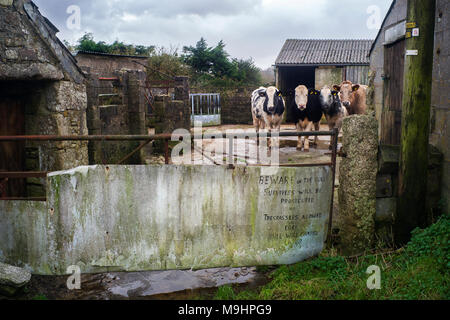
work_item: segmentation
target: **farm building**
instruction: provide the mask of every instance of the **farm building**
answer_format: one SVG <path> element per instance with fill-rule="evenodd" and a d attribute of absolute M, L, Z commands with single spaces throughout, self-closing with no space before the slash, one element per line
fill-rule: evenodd
<path fill-rule="evenodd" d="M 71 54 L 56 36 L 57 28 L 47 19 L 41 15 L 36 5 L 28 0 L 16 0 L 14 1 L 2 1 L 0 7 L 0 135 L 12 136 L 19 135 L 84 135 L 88 134 L 86 117 L 87 101 L 85 82 L 85 77 Z M 37 145 L 32 142 L 9 142 L 0 144 L 0 171 L 22 172 L 27 171 L 57 171 L 88 164 L 88 148 L 85 142 L 62 142 L 55 145 L 41 144 Z M 45 176 L 29 178 L 0 179 L 0 193 L 8 197 L 40 197 L 45 192 L 43 186 L 46 180 Z"/>
<path fill-rule="evenodd" d="M 293 95 L 294 89 L 299 85 L 303 84 L 310 88 L 314 87 L 319 90 L 325 85 L 339 84 L 346 79 L 356 83 L 367 85 L 368 83 L 369 60 L 368 55 L 372 44 L 372 40 L 317 40 L 295 39 L 288 39 L 285 43 L 275 62 L 276 72 L 276 85 L 285 95 L 287 104 L 290 105 Z M 290 117 L 288 113 L 288 122 Z"/>
<path fill-rule="evenodd" d="M 407 16 L 408 0 L 395 0 L 388 11 L 378 35 L 370 51 L 370 66 L 371 72 L 374 76 L 374 102 L 377 118 L 379 122 L 379 135 L 381 144 L 399 146 L 401 137 L 402 105 L 404 77 L 404 66 L 406 50 Z M 436 0 L 436 7 L 432 91 L 430 122 L 430 143 L 438 149 L 444 155 L 441 179 L 442 187 L 441 201 L 450 199 L 450 141 L 449 132 L 450 90 L 449 58 L 450 48 L 450 25 L 449 21 L 450 3 L 445 0 Z M 438 185 L 440 181 L 433 181 L 431 185 Z"/>
<path fill-rule="evenodd" d="M 75 56 L 79 66 L 85 71 L 89 73 L 97 73 L 105 77 L 112 76 L 117 71 L 123 69 L 140 71 L 145 72 L 148 61 L 148 57 L 142 56 L 134 56 L 113 54 L 85 51 L 78 51 Z"/>

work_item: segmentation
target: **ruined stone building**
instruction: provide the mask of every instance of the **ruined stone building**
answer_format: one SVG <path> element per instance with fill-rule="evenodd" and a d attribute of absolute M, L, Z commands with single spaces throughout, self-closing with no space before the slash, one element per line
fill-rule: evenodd
<path fill-rule="evenodd" d="M 85 83 L 85 77 L 71 54 L 56 36 L 57 28 L 39 13 L 38 9 L 31 0 L 1 0 L 0 5 L 0 135 L 84 135 L 88 134 L 86 118 L 87 99 Z M 88 164 L 88 144 L 81 142 L 35 143 L 4 143 L 0 145 L 0 171 L 52 171 L 71 168 L 82 165 Z M 45 178 L 9 180 L 7 184 L 7 195 L 11 197 L 28 196 L 41 196 L 44 192 L 43 186 Z"/>
<path fill-rule="evenodd" d="M 112 77 L 116 71 L 124 69 L 146 72 L 145 66 L 148 64 L 148 57 L 142 56 L 134 56 L 102 53 L 86 51 L 78 51 L 75 56 L 78 64 L 82 70 L 91 73 L 97 73 L 104 77 Z"/>
<path fill-rule="evenodd" d="M 29 135 L 147 135 L 149 126 L 155 128 L 156 133 L 171 132 L 178 128 L 190 129 L 189 85 L 186 78 L 173 78 L 172 95 L 153 96 L 149 91 L 146 68 L 148 57 L 79 52 L 75 58 L 56 36 L 58 29 L 47 19 L 41 15 L 36 5 L 30 0 L 1 0 L 0 5 L 0 135 L 6 136 Z M 15 172 L 48 172 L 68 169 L 87 164 L 145 164 L 145 155 L 143 150 L 128 157 L 141 144 L 136 141 L 114 142 L 72 142 L 9 142 L 0 144 L 0 171 Z M 38 177 L 23 179 L 0 179 L 0 197 L 41 197 L 45 195 L 45 177 Z"/>

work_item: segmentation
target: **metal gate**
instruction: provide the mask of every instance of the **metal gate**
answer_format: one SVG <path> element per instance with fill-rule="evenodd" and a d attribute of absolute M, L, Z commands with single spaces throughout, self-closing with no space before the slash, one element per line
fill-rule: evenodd
<path fill-rule="evenodd" d="M 215 126 L 221 124 L 221 115 L 220 94 L 216 93 L 208 93 L 206 94 L 190 94 L 191 108 L 192 109 L 191 116 L 191 120 L 192 126 L 196 122 L 201 122 L 203 126 Z"/>

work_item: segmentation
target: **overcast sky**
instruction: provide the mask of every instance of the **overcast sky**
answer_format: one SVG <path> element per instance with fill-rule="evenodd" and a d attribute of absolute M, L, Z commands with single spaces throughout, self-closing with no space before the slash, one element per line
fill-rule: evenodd
<path fill-rule="evenodd" d="M 240 58 L 253 58 L 259 67 L 266 68 L 273 64 L 286 39 L 291 38 L 305 38 L 342 39 L 347 38 L 374 39 L 378 31 L 376 24 L 380 24 L 388 10 L 392 0 L 212 0 L 34 0 L 41 12 L 60 29 L 59 38 L 74 43 L 86 32 L 93 33 L 96 41 L 112 42 L 116 40 L 131 44 L 153 45 L 179 48 L 180 53 L 184 45 L 194 45 L 203 36 L 211 47 L 223 39 L 230 56 Z M 66 12 L 71 5 L 79 6 L 81 12 L 80 29 L 67 28 L 67 20 L 76 28 L 76 20 L 68 19 L 72 15 Z"/>

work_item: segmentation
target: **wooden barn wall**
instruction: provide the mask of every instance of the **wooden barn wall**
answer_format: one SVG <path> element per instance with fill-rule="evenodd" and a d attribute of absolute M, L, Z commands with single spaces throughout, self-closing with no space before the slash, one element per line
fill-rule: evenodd
<path fill-rule="evenodd" d="M 434 52 L 432 94 L 431 117 L 431 130 L 430 143 L 438 148 L 444 154 L 442 173 L 442 203 L 446 212 L 450 214 L 450 127 L 450 70 L 449 66 L 450 60 L 450 2 L 447 0 L 437 0 L 437 4 Z"/>
<path fill-rule="evenodd" d="M 384 60 L 385 48 L 384 44 L 385 38 L 385 31 L 398 23 L 406 20 L 407 12 L 407 0 L 396 0 L 396 2 L 390 13 L 387 17 L 379 36 L 376 40 L 375 44 L 370 56 L 370 71 L 375 75 L 374 80 L 374 106 L 377 118 L 381 123 L 382 114 L 384 103 L 384 87 L 385 85 L 383 77 L 384 73 L 384 68 L 385 58 Z M 381 131 L 381 125 L 379 127 Z"/>
<path fill-rule="evenodd" d="M 449 67 L 450 45 L 450 26 L 449 22 L 450 2 L 447 0 L 436 0 L 436 21 L 433 70 L 432 102 L 430 120 L 430 143 L 436 147 L 444 154 L 444 158 L 442 172 L 442 203 L 446 212 L 450 212 L 450 136 L 449 132 L 450 92 L 450 72 Z M 390 53 L 390 48 L 384 45 L 385 35 L 386 30 L 399 23 L 406 20 L 407 10 L 407 0 L 397 0 L 389 15 L 387 17 L 370 57 L 370 71 L 375 74 L 374 83 L 374 101 L 377 119 L 379 120 L 380 139 L 386 138 L 383 132 L 383 127 L 390 121 L 393 125 L 390 131 L 397 132 L 401 129 L 401 119 L 398 118 L 401 114 L 401 105 L 399 110 L 395 110 L 399 115 L 389 116 L 390 109 L 398 109 L 398 103 L 395 103 L 395 97 L 389 97 L 389 79 L 383 78 L 386 73 L 385 67 L 386 59 L 385 55 Z M 397 108 L 391 105 L 397 104 Z"/>
<path fill-rule="evenodd" d="M 368 85 L 369 83 L 368 82 L 369 66 L 347 66 L 345 69 L 345 79 L 350 81 L 353 83 L 355 83 L 363 85 Z"/>

